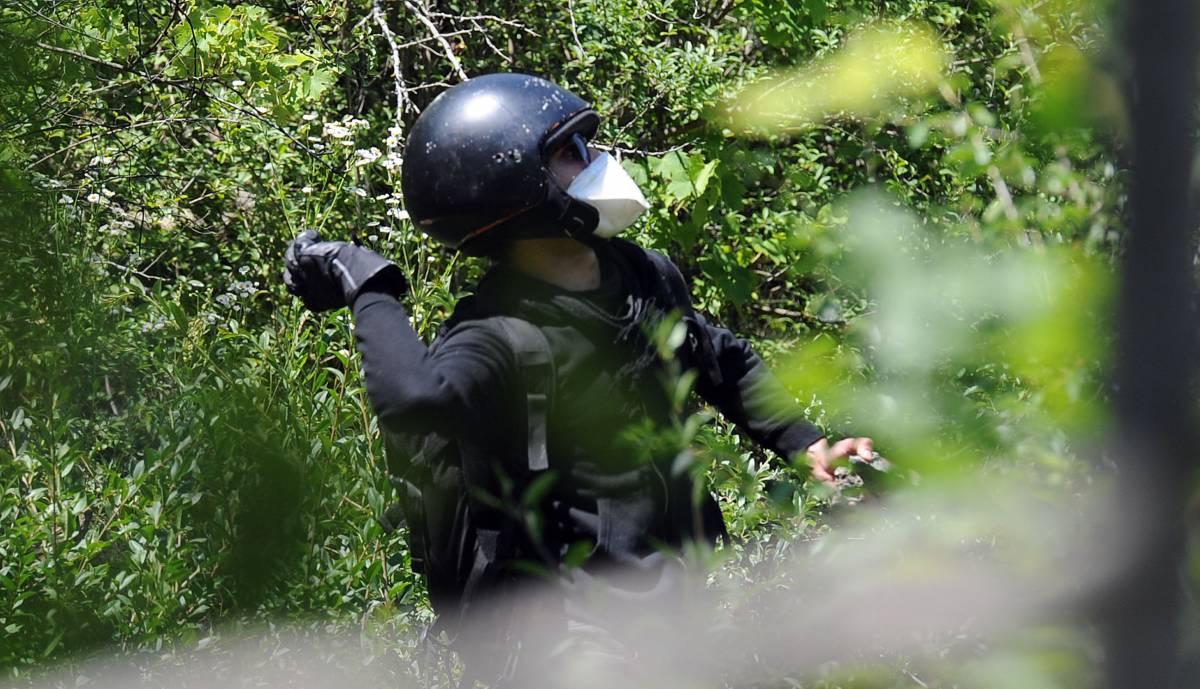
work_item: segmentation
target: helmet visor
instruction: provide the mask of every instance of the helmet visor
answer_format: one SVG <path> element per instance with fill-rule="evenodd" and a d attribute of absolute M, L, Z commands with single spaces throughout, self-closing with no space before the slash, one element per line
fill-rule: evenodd
<path fill-rule="evenodd" d="M 574 147 L 574 153 L 585 166 L 591 164 L 591 157 L 587 141 L 580 133 L 575 133 L 571 135 L 568 145 Z"/>

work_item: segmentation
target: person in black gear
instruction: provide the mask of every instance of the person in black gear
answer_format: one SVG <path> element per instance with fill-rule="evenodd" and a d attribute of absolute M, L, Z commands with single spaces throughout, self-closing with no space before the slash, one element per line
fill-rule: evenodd
<path fill-rule="evenodd" d="M 512 589 L 534 565 L 572 584 L 603 579 L 612 567 L 623 572 L 613 596 L 633 606 L 672 595 L 681 549 L 688 542 L 713 542 L 725 534 L 720 512 L 710 492 L 696 489 L 694 472 L 678 465 L 679 447 L 653 441 L 655 430 L 671 429 L 679 414 L 663 374 L 696 370 L 696 392 L 756 442 L 789 461 L 805 458 L 817 480 L 832 482 L 831 463 L 852 453 L 872 457 L 871 439 L 849 438 L 831 445 L 818 428 L 783 410 L 786 395 L 747 342 L 692 311 L 683 277 L 666 257 L 615 237 L 647 204 L 635 185 L 612 158 L 587 146 L 600 118 L 584 100 L 546 80 L 514 73 L 475 77 L 440 94 L 417 119 L 406 144 L 402 180 L 406 208 L 414 224 L 440 242 L 496 261 L 470 297 L 463 299 L 430 347 L 411 328 L 402 300 L 408 286 L 400 268 L 366 248 L 305 232 L 295 239 L 285 255 L 286 286 L 314 311 L 351 306 L 368 396 L 388 440 L 389 470 L 408 496 L 402 504 L 415 566 L 423 569 L 435 608 L 453 632 L 469 637 L 471 599 Z M 511 655 L 477 645 L 467 669 L 488 680 L 516 677 Z M 561 609 L 564 629 L 593 630 L 613 624 L 566 594 Z M 669 318 L 679 318 L 687 335 L 676 351 L 666 357 L 648 334 Z M 544 353 L 545 408 L 535 407 L 536 367 L 527 365 L 529 351 Z M 520 624 L 509 624 L 500 645 L 522 638 Z M 569 573 L 564 563 L 581 549 L 589 556 Z M 543 486 L 531 500 L 523 490 Z"/>

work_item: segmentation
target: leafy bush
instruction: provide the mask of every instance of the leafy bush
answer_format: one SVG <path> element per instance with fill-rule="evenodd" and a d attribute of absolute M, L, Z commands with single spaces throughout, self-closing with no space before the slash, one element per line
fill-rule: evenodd
<path fill-rule="evenodd" d="M 652 200 L 653 212 L 631 232 L 636 241 L 666 250 L 683 267 L 702 310 L 752 339 L 774 360 L 810 415 L 836 432 L 874 432 L 892 457 L 928 473 L 985 462 L 1040 472 L 1055 486 L 1076 480 L 1071 434 L 1096 427 L 1104 337 L 1096 319 L 1107 300 L 1107 264 L 1121 239 L 1125 177 L 1113 152 L 1123 125 L 1117 89 L 1094 64 L 1105 58 L 1103 24 L 1073 3 L 843 2 L 630 0 L 426 3 L 317 0 L 299 4 L 17 2 L 0 10 L 0 32 L 9 69 L 0 75 L 3 254 L 0 297 L 0 587 L 0 664 L 12 672 L 114 641 L 131 648 L 208 635 L 224 623 L 265 617 L 366 619 L 384 612 L 414 626 L 429 616 L 399 537 L 384 535 L 375 521 L 391 491 L 377 469 L 381 448 L 354 357 L 348 315 L 312 317 L 285 293 L 278 279 L 284 243 L 304 228 L 362 240 L 397 260 L 411 277 L 414 324 L 429 336 L 485 266 L 432 245 L 407 222 L 398 185 L 404 134 L 423 105 L 462 76 L 507 69 L 546 75 L 593 101 L 606 117 L 597 140 L 615 150 Z M 696 439 L 738 541 L 728 567 L 748 566 L 821 523 L 824 495 L 777 488 L 804 479 L 715 422 Z M 805 80 L 835 85 L 853 38 L 874 30 L 924 37 L 945 60 L 927 86 L 861 105 L 835 100 L 802 117 L 767 118 L 749 132 L 732 113 L 758 107 L 753 88 L 772 83 L 802 99 Z M 873 187 L 885 201 L 845 203 L 848 190 Z"/>

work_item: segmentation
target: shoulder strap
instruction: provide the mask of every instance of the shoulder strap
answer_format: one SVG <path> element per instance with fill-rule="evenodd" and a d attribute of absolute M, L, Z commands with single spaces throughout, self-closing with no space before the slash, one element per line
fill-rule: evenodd
<path fill-rule="evenodd" d="M 664 292 L 672 308 L 678 309 L 687 327 L 689 348 L 692 352 L 693 359 L 710 384 L 717 386 L 722 385 L 723 377 L 711 339 L 703 326 L 703 320 L 699 318 L 691 304 L 690 292 L 682 274 L 676 265 L 661 253 L 652 249 L 641 249 L 652 264 L 660 282 L 665 286 Z"/>
<path fill-rule="evenodd" d="M 546 433 L 552 388 L 555 380 L 555 372 L 553 356 L 548 340 L 539 328 L 522 319 L 509 316 L 493 316 L 487 320 L 497 324 L 500 331 L 508 341 L 522 370 L 526 401 L 527 439 L 527 458 L 529 471 L 543 471 L 549 468 Z"/>
<path fill-rule="evenodd" d="M 676 265 L 660 252 L 650 249 L 643 249 L 644 253 L 650 260 L 660 281 L 665 285 L 665 294 L 670 297 L 671 306 L 680 310 L 683 316 L 691 316 L 694 312 L 691 305 L 690 294 L 683 276 Z"/>

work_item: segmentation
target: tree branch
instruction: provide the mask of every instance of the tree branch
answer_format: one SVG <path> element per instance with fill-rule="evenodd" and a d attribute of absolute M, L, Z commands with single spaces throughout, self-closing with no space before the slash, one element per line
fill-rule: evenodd
<path fill-rule="evenodd" d="M 452 47 L 427 14 L 410 0 L 404 0 L 405 5 L 429 31 L 441 46 L 452 67 L 462 81 L 467 81 L 469 77 L 462 66 Z"/>

